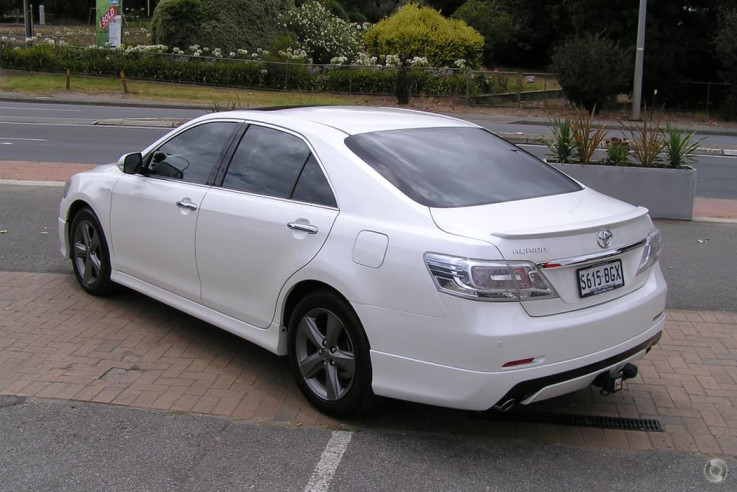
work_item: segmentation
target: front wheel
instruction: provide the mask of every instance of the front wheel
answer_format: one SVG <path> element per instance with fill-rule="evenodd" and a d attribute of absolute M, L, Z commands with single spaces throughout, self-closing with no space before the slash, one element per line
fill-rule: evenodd
<path fill-rule="evenodd" d="M 71 251 L 74 274 L 82 288 L 91 294 L 100 296 L 109 294 L 112 290 L 113 284 L 110 278 L 111 266 L 107 243 L 101 226 L 95 214 L 87 207 L 75 214 L 71 224 Z"/>
<path fill-rule="evenodd" d="M 325 414 L 335 417 L 347 417 L 367 411 L 373 406 L 375 398 L 371 388 L 371 370 L 368 341 L 357 315 L 345 301 L 328 292 L 317 292 L 306 297 L 297 305 L 289 321 L 288 342 L 289 363 L 298 387 L 312 405 Z"/>

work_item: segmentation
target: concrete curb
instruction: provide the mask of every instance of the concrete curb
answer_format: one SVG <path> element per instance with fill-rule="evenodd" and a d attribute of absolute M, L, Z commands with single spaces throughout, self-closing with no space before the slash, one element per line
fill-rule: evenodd
<path fill-rule="evenodd" d="M 150 127 L 171 128 L 175 128 L 190 120 L 187 119 L 169 119 L 147 118 L 137 118 L 135 119 L 105 119 L 97 121 L 93 124 L 103 126 L 133 126 Z"/>

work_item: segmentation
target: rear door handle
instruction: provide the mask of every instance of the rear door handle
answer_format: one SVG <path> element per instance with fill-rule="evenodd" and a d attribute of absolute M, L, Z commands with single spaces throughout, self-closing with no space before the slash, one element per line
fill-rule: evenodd
<path fill-rule="evenodd" d="M 315 226 L 307 224 L 303 224 L 295 222 L 291 222 L 287 224 L 287 227 L 293 230 L 301 231 L 306 232 L 309 234 L 315 234 L 318 232 L 318 228 Z"/>
<path fill-rule="evenodd" d="M 188 200 L 187 201 L 181 200 L 175 203 L 178 207 L 187 209 L 192 211 L 196 211 L 197 209 L 197 205 Z"/>

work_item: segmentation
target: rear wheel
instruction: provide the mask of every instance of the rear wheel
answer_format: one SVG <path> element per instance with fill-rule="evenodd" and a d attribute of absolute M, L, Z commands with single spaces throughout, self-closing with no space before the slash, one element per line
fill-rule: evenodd
<path fill-rule="evenodd" d="M 94 213 L 88 208 L 84 208 L 74 215 L 71 226 L 71 250 L 73 269 L 78 282 L 88 293 L 99 296 L 106 295 L 112 291 L 113 284 L 110 278 L 111 266 L 107 243 L 98 220 Z"/>
<path fill-rule="evenodd" d="M 368 411 L 373 405 L 375 398 L 371 389 L 371 371 L 368 341 L 357 315 L 345 301 L 328 292 L 317 292 L 306 297 L 297 305 L 289 322 L 288 342 L 290 366 L 298 386 L 307 399 L 321 412 L 334 417 L 345 417 Z"/>

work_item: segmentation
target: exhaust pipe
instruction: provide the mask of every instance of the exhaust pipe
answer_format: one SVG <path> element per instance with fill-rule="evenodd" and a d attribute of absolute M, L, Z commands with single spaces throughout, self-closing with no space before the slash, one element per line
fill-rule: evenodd
<path fill-rule="evenodd" d="M 509 411 L 516 403 L 515 399 L 511 398 L 501 403 L 498 403 L 492 407 L 492 410 L 502 413 Z"/>

